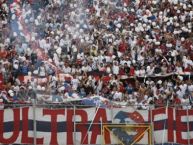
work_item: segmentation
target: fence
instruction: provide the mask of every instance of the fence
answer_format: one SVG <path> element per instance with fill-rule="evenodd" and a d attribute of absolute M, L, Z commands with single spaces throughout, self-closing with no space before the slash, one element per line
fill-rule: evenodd
<path fill-rule="evenodd" d="M 125 141 L 132 142 L 143 130 L 138 127 L 143 124 L 151 126 L 152 134 L 151 140 L 152 144 L 165 144 L 169 142 L 173 144 L 193 144 L 193 109 L 183 109 L 168 107 L 169 106 L 157 108 L 149 107 L 151 110 L 137 110 L 135 106 L 130 106 L 119 108 L 102 108 L 99 106 L 94 107 L 86 106 L 58 106 L 53 104 L 51 105 L 39 105 L 33 104 L 29 105 L 16 105 L 21 107 L 12 108 L 0 110 L 0 144 L 11 144 L 15 143 L 24 144 L 60 144 L 58 145 L 75 144 L 127 144 Z M 135 144 L 149 144 L 149 138 L 147 133 L 143 133 L 139 138 Z M 109 128 L 110 130 L 104 136 L 102 127 L 115 124 L 114 128 Z M 127 130 L 126 126 L 139 126 L 135 129 L 131 127 Z M 122 125 L 124 128 L 118 128 L 117 125 Z"/>

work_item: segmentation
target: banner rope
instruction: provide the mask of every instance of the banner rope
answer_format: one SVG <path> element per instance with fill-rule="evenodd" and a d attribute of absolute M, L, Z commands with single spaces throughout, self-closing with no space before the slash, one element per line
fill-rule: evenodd
<path fill-rule="evenodd" d="M 96 112 L 90 124 L 88 130 L 87 128 L 87 132 L 83 139 L 82 143 L 80 144 L 83 145 L 86 138 L 91 127 L 93 123 L 97 113 L 100 107 L 100 101 L 99 104 L 97 107 Z"/>

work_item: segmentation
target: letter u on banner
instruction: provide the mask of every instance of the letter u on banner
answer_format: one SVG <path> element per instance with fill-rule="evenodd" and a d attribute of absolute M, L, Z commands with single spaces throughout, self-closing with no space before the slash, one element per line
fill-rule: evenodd
<path fill-rule="evenodd" d="M 20 109 L 16 108 L 18 109 L 16 109 L 0 110 L 0 143 L 5 144 L 10 144 L 14 143 L 17 139 L 19 135 L 20 127 Z M 13 113 L 13 121 L 11 122 L 6 122 L 6 120 L 4 120 L 4 114 L 7 115 L 11 113 L 12 111 Z M 8 138 L 4 138 L 4 134 L 6 130 L 7 129 L 9 130 L 7 131 L 11 131 L 13 132 L 9 134 L 13 134 Z M 11 128 L 11 124 L 13 123 L 13 128 Z M 9 125 L 6 125 L 6 129 L 5 127 L 5 124 L 7 124 Z"/>

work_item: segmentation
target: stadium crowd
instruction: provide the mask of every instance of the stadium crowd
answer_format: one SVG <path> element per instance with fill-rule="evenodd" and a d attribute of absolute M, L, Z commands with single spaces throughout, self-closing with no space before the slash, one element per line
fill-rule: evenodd
<path fill-rule="evenodd" d="M 193 0 L 78 0 L 4 0 L 0 0 L 0 78 L 1 100 L 4 103 L 30 103 L 35 99 L 40 104 L 50 102 L 64 103 L 66 101 L 81 100 L 98 96 L 101 101 L 106 101 L 129 105 L 136 105 L 140 108 L 147 109 L 149 104 L 157 106 L 180 104 L 185 104 L 185 107 L 191 108 L 193 101 L 193 32 Z"/>

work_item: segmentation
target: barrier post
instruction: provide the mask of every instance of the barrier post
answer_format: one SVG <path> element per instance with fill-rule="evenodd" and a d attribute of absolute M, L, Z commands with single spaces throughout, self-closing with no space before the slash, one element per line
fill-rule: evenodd
<path fill-rule="evenodd" d="M 73 109 L 73 115 L 74 129 L 74 135 L 73 133 L 74 139 L 74 144 L 76 144 L 76 108 L 74 104 Z"/>
<path fill-rule="evenodd" d="M 189 119 L 189 110 L 187 106 L 186 112 L 187 111 L 186 115 L 187 113 L 187 126 L 188 132 L 187 133 L 188 141 L 188 145 L 190 145 L 190 132 Z"/>
<path fill-rule="evenodd" d="M 34 135 L 33 139 L 34 145 L 38 144 L 36 142 L 37 135 L 37 131 L 36 128 L 37 130 L 36 125 L 36 101 L 34 98 L 33 103 L 33 135 Z"/>
<path fill-rule="evenodd" d="M 103 128 L 102 121 L 100 121 L 101 131 L 101 145 L 103 145 Z"/>
<path fill-rule="evenodd" d="M 154 125 L 152 115 L 152 108 L 150 106 L 150 115 L 151 129 L 151 131 L 152 129 L 151 134 L 152 132 L 151 137 L 152 135 L 151 139 L 152 145 L 154 145 Z"/>

